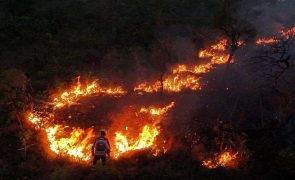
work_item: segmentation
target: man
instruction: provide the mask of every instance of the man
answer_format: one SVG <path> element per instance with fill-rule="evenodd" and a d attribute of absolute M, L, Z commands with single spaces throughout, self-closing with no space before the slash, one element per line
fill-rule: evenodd
<path fill-rule="evenodd" d="M 101 159 L 102 161 L 102 163 L 103 167 L 106 163 L 106 156 L 107 154 L 110 158 L 110 145 L 108 139 L 104 136 L 106 136 L 106 132 L 105 130 L 101 130 L 100 133 L 100 137 L 96 138 L 95 142 L 93 143 L 92 150 L 92 155 L 94 156 L 93 161 L 93 166 L 95 165 L 97 161 Z"/>

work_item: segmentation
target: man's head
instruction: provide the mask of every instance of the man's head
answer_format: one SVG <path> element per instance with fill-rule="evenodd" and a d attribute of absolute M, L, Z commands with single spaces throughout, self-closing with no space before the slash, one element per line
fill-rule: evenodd
<path fill-rule="evenodd" d="M 102 136 L 106 136 L 106 132 L 103 128 L 101 131 L 100 129 L 100 135 Z"/>

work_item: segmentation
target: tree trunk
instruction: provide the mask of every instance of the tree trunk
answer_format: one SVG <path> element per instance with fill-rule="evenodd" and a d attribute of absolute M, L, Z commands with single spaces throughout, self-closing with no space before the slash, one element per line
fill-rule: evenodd
<path fill-rule="evenodd" d="M 228 86 L 227 85 L 227 81 L 229 72 L 230 64 L 232 61 L 235 54 L 238 49 L 238 42 L 237 38 L 233 36 L 231 39 L 233 40 L 231 40 L 231 44 L 230 48 L 231 46 L 229 57 L 226 63 L 226 68 L 224 73 L 223 80 L 224 87 Z"/>
<path fill-rule="evenodd" d="M 164 74 L 162 73 L 160 77 L 161 89 L 161 93 L 162 95 L 164 91 L 163 78 Z"/>

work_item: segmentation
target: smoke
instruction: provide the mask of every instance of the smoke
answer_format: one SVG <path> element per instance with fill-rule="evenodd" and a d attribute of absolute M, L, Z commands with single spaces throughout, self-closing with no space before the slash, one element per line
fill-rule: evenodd
<path fill-rule="evenodd" d="M 174 52 L 177 59 L 182 61 L 186 61 L 190 60 L 190 61 L 195 59 L 196 53 L 195 45 L 192 41 L 192 40 L 187 37 L 178 37 L 174 39 L 172 43 L 172 51 Z"/>
<path fill-rule="evenodd" d="M 159 125 L 162 129 L 162 136 L 181 146 L 185 145 L 187 136 L 190 136 L 189 144 L 199 140 L 197 136 L 193 137 L 192 134 L 198 134 L 207 140 L 207 145 L 212 149 L 216 148 L 221 129 L 232 130 L 233 123 L 236 128 L 255 126 L 259 117 L 259 104 L 257 100 L 260 92 L 253 90 L 253 86 L 249 85 L 253 79 L 248 76 L 243 64 L 236 63 L 231 66 L 231 70 L 229 74 L 229 78 L 223 81 L 224 75 L 224 65 L 215 63 L 211 72 L 201 73 L 202 89 L 197 92 L 182 89 L 175 94 L 164 92 L 140 96 L 131 90 L 127 96 L 119 98 L 93 98 L 84 100 L 75 111 L 67 111 L 72 114 L 64 116 L 61 119 L 69 118 L 73 125 L 84 127 L 92 125 L 96 127 L 108 127 L 113 133 L 118 130 L 133 136 L 138 136 L 142 128 L 143 124 L 150 124 L 154 121 L 159 119 L 147 118 L 143 115 L 138 116 L 138 111 L 143 107 L 151 106 L 162 106 L 174 100 L 175 105 L 165 118 L 161 119 Z M 102 68 L 101 76 L 109 80 L 119 79 L 125 87 L 132 87 L 139 82 L 151 80 L 155 81 L 159 81 L 161 76 L 171 73 L 169 68 L 177 63 L 192 64 L 199 64 L 197 56 L 196 46 L 200 44 L 194 43 L 191 37 L 182 35 L 174 37 L 167 37 L 154 43 L 149 50 L 138 47 L 131 48 L 130 51 L 110 50 L 108 54 L 104 57 L 101 64 Z M 288 20 L 294 17 L 295 13 L 288 13 L 295 4 L 294 1 L 281 1 L 273 4 L 265 3 L 261 3 L 249 6 L 244 11 L 250 7 L 252 15 L 250 18 L 251 22 L 256 26 L 257 30 L 262 36 L 270 33 L 275 34 L 280 28 L 290 26 L 292 22 Z M 249 49 L 241 49 L 241 54 L 236 58 L 243 58 L 242 54 L 247 54 Z M 230 136 L 227 143 L 232 145 Z M 209 39 L 204 38 L 204 40 L 209 41 Z M 251 107 L 247 107 L 250 103 Z"/>
<path fill-rule="evenodd" d="M 261 3 L 260 3 L 256 1 L 253 5 L 252 3 L 250 9 L 251 13 L 250 20 L 255 26 L 258 32 L 258 34 L 263 35 L 261 34 L 271 35 L 275 34 L 280 30 L 283 28 L 290 28 L 295 25 L 294 24 L 295 12 L 294 10 L 295 6 L 295 1 L 291 0 L 278 0 L 273 2 L 265 1 Z M 249 1 L 245 1 L 248 2 L 249 4 Z"/>

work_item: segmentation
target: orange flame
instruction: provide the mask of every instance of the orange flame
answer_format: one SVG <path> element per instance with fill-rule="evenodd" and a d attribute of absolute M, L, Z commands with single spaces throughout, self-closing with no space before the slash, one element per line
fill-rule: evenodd
<path fill-rule="evenodd" d="M 209 72 L 213 68 L 215 64 L 223 64 L 227 62 L 229 55 L 226 51 L 227 41 L 226 39 L 222 39 L 217 43 L 212 45 L 209 49 L 201 50 L 199 53 L 199 58 L 203 58 L 210 59 L 209 63 L 199 64 L 194 66 L 190 66 L 183 64 L 179 64 L 172 69 L 172 73 L 168 74 L 163 80 L 162 84 L 158 81 L 151 83 L 145 82 L 141 83 L 134 88 L 134 91 L 140 94 L 144 93 L 151 93 L 158 92 L 162 89 L 168 92 L 179 92 L 185 89 L 197 90 L 201 89 L 199 82 L 200 77 L 198 75 Z"/>
<path fill-rule="evenodd" d="M 295 27 L 292 28 L 288 30 L 283 31 L 285 30 L 281 30 L 280 34 L 287 39 L 291 37 L 291 36 L 295 36 Z"/>
<path fill-rule="evenodd" d="M 62 125 L 58 125 L 54 124 L 54 111 L 51 113 L 45 113 L 36 111 L 33 113 L 28 113 L 27 117 L 29 121 L 36 128 L 44 130 L 47 136 L 50 150 L 56 154 L 64 157 L 68 157 L 73 160 L 89 161 L 91 157 L 91 152 L 92 140 L 94 139 L 95 135 L 92 129 L 85 130 L 81 128 L 72 128 Z M 152 146 L 156 137 L 160 132 L 158 127 L 154 124 L 152 125 L 144 125 L 139 137 L 133 138 L 128 143 L 127 138 L 128 137 L 123 135 L 120 131 L 115 132 L 115 146 L 114 155 L 117 159 L 119 155 L 125 152 L 134 150 L 145 149 Z M 122 94 L 126 92 L 119 88 L 111 89 L 102 88 L 96 89 L 99 87 L 94 82 L 84 88 L 82 88 L 78 77 L 78 83 L 70 89 L 63 92 L 59 95 L 55 96 L 53 106 L 53 110 L 60 108 L 66 105 L 71 105 L 78 101 L 81 97 L 97 93 L 106 93 L 114 96 Z M 154 115 L 161 116 L 174 106 L 174 101 L 167 106 L 160 108 L 149 107 L 150 115 Z M 126 125 L 126 131 L 128 128 Z"/>
<path fill-rule="evenodd" d="M 213 44 L 211 47 L 212 50 L 216 50 L 225 51 L 226 49 L 227 44 L 227 40 L 226 39 L 222 39 L 222 40 L 217 43 L 218 44 Z"/>
<path fill-rule="evenodd" d="M 35 111 L 33 112 L 31 112 L 27 114 L 27 118 L 30 123 L 35 127 L 33 128 L 39 129 L 44 128 L 47 124 L 51 122 L 53 118 L 54 117 L 52 113 L 47 113 Z"/>
<path fill-rule="evenodd" d="M 53 102 L 54 108 L 60 108 L 66 105 L 72 105 L 76 103 L 78 99 L 84 96 L 93 95 L 91 94 L 111 95 L 122 95 L 126 93 L 126 92 L 122 87 L 106 88 L 101 87 L 97 82 L 98 81 L 95 81 L 83 88 L 81 87 L 80 78 L 79 76 L 77 79 L 77 84 L 68 90 L 65 91 L 60 94 L 54 95 L 53 98 L 54 96 Z"/>
<path fill-rule="evenodd" d="M 179 92 L 183 90 L 183 89 L 187 89 L 198 90 L 200 87 L 199 82 L 199 78 L 192 75 L 182 75 L 178 74 L 176 75 L 172 75 L 166 78 L 163 83 L 164 87 L 164 90 L 166 90 L 169 92 Z"/>
<path fill-rule="evenodd" d="M 66 127 L 65 126 L 57 125 L 53 125 L 55 126 L 47 127 L 45 130 L 47 134 L 48 139 L 50 148 L 53 152 L 62 156 L 67 156 L 72 158 L 73 159 L 78 160 L 82 160 L 86 161 L 90 159 L 91 157 L 91 148 L 92 144 L 89 142 L 94 138 L 94 134 L 92 129 L 85 131 L 83 129 L 79 128 L 72 128 L 71 132 L 66 131 Z"/>
<path fill-rule="evenodd" d="M 159 81 L 154 82 L 156 83 L 150 84 L 148 82 L 144 82 L 135 87 L 134 90 L 134 91 L 138 92 L 136 91 L 139 91 L 141 95 L 143 93 L 140 91 L 143 91 L 147 93 L 151 93 L 158 92 L 161 88 L 161 82 Z"/>
<path fill-rule="evenodd" d="M 143 92 L 147 93 L 151 93 L 158 92 L 162 89 L 163 86 L 163 91 L 172 92 L 179 92 L 185 89 L 189 89 L 196 90 L 200 89 L 199 80 L 199 78 L 192 75 L 176 74 L 170 74 L 172 75 L 168 76 L 163 80 L 162 84 L 162 86 L 160 81 L 156 81 L 155 83 L 150 83 L 146 82 L 139 84 L 136 88 L 135 86 L 134 91 L 139 92 L 137 93 L 142 94 Z"/>
<path fill-rule="evenodd" d="M 234 153 L 234 154 L 230 152 L 226 151 L 213 158 L 208 160 L 204 160 L 202 163 L 202 165 L 208 168 L 213 169 L 217 168 L 218 167 L 230 167 L 232 164 L 237 158 L 238 152 Z"/>
<path fill-rule="evenodd" d="M 29 113 L 28 116 L 29 121 L 35 126 L 35 128 L 39 129 L 43 124 L 43 119 L 37 115 L 32 113 Z"/>
<path fill-rule="evenodd" d="M 52 104 L 53 112 L 48 108 L 44 114 L 48 116 L 41 116 L 42 112 L 28 113 L 28 119 L 35 127 L 45 131 L 48 139 L 50 150 L 56 154 L 76 160 L 88 161 L 91 157 L 91 153 L 90 149 L 92 145 L 92 141 L 95 135 L 92 129 L 84 130 L 78 127 L 72 127 L 72 128 L 62 125 L 56 125 L 54 122 L 54 118 L 55 110 L 66 106 L 72 105 L 78 102 L 80 98 L 96 94 L 101 95 L 119 96 L 124 95 L 127 93 L 122 87 L 114 87 L 106 88 L 101 86 L 95 81 L 88 85 L 83 86 L 82 87 L 79 76 L 76 84 L 70 88 L 52 96 Z M 227 40 L 222 40 L 207 49 L 202 50 L 198 55 L 200 59 L 205 59 L 206 63 L 190 66 L 183 64 L 178 65 L 172 69 L 170 73 L 164 77 L 162 83 L 159 81 L 148 83 L 150 82 L 144 82 L 135 87 L 133 91 L 140 93 L 151 93 L 158 92 L 162 89 L 168 92 L 179 92 L 185 89 L 198 90 L 202 87 L 199 82 L 199 74 L 206 73 L 213 69 L 215 64 L 222 64 L 226 63 L 229 56 L 226 50 Z M 133 124 L 126 124 L 123 121 L 123 126 L 117 129 L 113 128 L 114 137 L 109 138 L 115 142 L 113 142 L 115 150 L 113 150 L 115 159 L 116 158 L 129 151 L 151 148 L 151 149 L 155 149 L 154 154 L 159 154 L 160 149 L 168 150 L 163 147 L 157 148 L 157 144 L 155 142 L 160 132 L 160 128 L 156 125 L 174 105 L 174 101 L 164 107 L 157 108 L 152 106 L 150 107 L 144 107 L 140 109 L 139 113 L 146 113 L 149 115 L 145 117 L 152 120 L 154 122 L 142 122 L 139 127 L 141 131 L 138 136 L 130 133 L 123 134 L 121 130 L 131 131 Z M 218 164 L 225 164 L 221 159 L 230 159 L 224 155 L 219 158 Z"/>
<path fill-rule="evenodd" d="M 144 107 L 140 109 L 141 114 L 142 113 L 146 113 L 148 112 L 152 115 L 157 115 L 159 116 L 164 114 L 170 109 L 174 106 L 174 104 L 176 103 L 172 102 L 170 104 L 162 108 L 154 108 L 152 107 L 148 108 L 144 108 Z"/>
<path fill-rule="evenodd" d="M 152 148 L 153 151 L 155 156 L 165 149 L 164 147 L 161 147 L 161 149 L 154 143 L 157 136 L 159 135 L 160 131 L 159 127 L 156 125 L 170 109 L 174 106 L 175 102 L 172 102 L 167 105 L 163 107 L 156 108 L 156 107 L 151 106 L 147 108 L 143 107 L 139 110 L 139 113 L 143 113 L 147 114 L 151 116 L 155 116 L 156 118 L 153 123 L 144 125 L 143 130 L 142 128 L 141 132 L 138 137 L 132 136 L 130 136 L 130 132 L 126 135 L 119 131 L 115 132 L 115 147 L 116 149 L 114 153 L 114 157 L 117 158 L 121 155 L 127 152 L 135 150 L 143 149 Z M 125 127 L 126 131 L 129 127 Z"/>
<path fill-rule="evenodd" d="M 266 44 L 272 44 L 278 42 L 278 40 L 274 38 L 268 38 L 270 39 L 262 38 L 260 40 L 259 38 L 256 42 L 256 44 L 260 45 L 263 44 L 261 45 Z"/>
<path fill-rule="evenodd" d="M 279 41 L 278 37 L 273 37 L 271 38 L 260 38 L 256 40 L 256 44 L 260 45 L 273 44 L 279 42 Z M 279 36 L 280 36 L 285 39 L 288 39 L 295 36 L 295 27 L 292 28 L 287 30 L 282 30 L 279 32 Z"/>
<path fill-rule="evenodd" d="M 114 157 L 117 158 L 122 154 L 126 152 L 135 150 L 144 149 L 151 147 L 153 144 L 157 135 L 158 135 L 160 131 L 157 127 L 153 127 L 146 125 L 145 125 L 142 130 L 137 140 L 130 140 L 120 132 L 116 132 L 115 143 L 116 148 L 116 152 L 114 153 Z"/>

